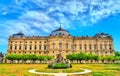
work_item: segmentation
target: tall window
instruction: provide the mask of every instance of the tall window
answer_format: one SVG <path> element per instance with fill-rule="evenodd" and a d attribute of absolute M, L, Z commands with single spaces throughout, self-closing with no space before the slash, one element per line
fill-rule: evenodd
<path fill-rule="evenodd" d="M 52 46 L 53 50 L 55 48 L 55 44 L 53 42 Z"/>
<path fill-rule="evenodd" d="M 87 50 L 87 47 L 85 43 L 84 48 L 84 50 Z"/>
<path fill-rule="evenodd" d="M 100 44 L 100 50 L 102 50 L 102 44 Z"/>
<path fill-rule="evenodd" d="M 27 50 L 27 45 L 25 45 L 25 50 Z"/>
<path fill-rule="evenodd" d="M 39 45 L 39 50 L 41 50 L 41 45 Z"/>
<path fill-rule="evenodd" d="M 21 43 L 19 46 L 19 50 L 21 50 Z"/>
<path fill-rule="evenodd" d="M 94 50 L 96 50 L 96 45 L 94 45 Z"/>
<path fill-rule="evenodd" d="M 104 49 L 106 50 L 107 49 L 107 45 L 105 43 L 104 45 Z"/>
<path fill-rule="evenodd" d="M 68 44 L 66 44 L 66 49 L 68 49 Z"/>
<path fill-rule="evenodd" d="M 92 50 L 92 47 L 90 43 L 89 48 L 89 50 Z"/>
<path fill-rule="evenodd" d="M 59 43 L 59 49 L 62 49 L 62 43 Z"/>
<path fill-rule="evenodd" d="M 79 47 L 81 51 L 82 49 L 82 45 L 80 43 Z"/>
<path fill-rule="evenodd" d="M 109 50 L 112 50 L 112 46 L 113 45 L 109 44 Z"/>
<path fill-rule="evenodd" d="M 10 50 L 12 50 L 12 45 L 10 45 Z"/>
<path fill-rule="evenodd" d="M 44 45 L 44 50 L 46 50 L 46 45 Z"/>
<path fill-rule="evenodd" d="M 76 45 L 74 45 L 74 50 L 76 50 Z"/>
<path fill-rule="evenodd" d="M 15 50 L 17 50 L 17 45 L 15 45 Z"/>
<path fill-rule="evenodd" d="M 35 44 L 34 49 L 35 51 L 37 48 Z"/>
<path fill-rule="evenodd" d="M 32 50 L 32 45 L 30 45 L 30 50 Z"/>

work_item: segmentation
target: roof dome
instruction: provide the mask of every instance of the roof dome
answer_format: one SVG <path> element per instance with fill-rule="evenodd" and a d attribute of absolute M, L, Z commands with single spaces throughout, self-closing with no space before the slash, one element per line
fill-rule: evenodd
<path fill-rule="evenodd" d="M 68 31 L 62 28 L 61 29 L 61 25 L 57 30 L 52 31 L 51 35 L 53 36 L 58 35 L 60 36 L 65 35 L 67 36 L 70 35 Z"/>

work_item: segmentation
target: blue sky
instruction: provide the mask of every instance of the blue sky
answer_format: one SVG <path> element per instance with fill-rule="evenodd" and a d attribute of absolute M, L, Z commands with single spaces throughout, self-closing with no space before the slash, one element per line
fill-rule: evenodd
<path fill-rule="evenodd" d="M 68 30 L 72 35 L 79 36 L 87 36 L 85 35 L 93 36 L 97 33 L 100 32 L 104 32 L 109 34 L 113 36 L 114 42 L 114 46 L 116 51 L 120 51 L 120 7 L 120 0 L 0 0 L 0 51 L 4 52 L 5 54 L 7 51 L 8 37 L 13 34 L 21 31 L 26 35 L 31 35 L 29 36 L 36 35 L 49 35 L 51 32 L 52 31 L 59 27 L 60 24 L 62 24 L 62 27 Z"/>

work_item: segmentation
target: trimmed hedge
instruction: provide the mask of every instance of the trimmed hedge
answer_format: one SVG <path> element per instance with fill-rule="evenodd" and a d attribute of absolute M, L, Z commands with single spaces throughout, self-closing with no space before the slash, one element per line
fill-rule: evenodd
<path fill-rule="evenodd" d="M 65 69 L 69 67 L 64 63 L 56 63 L 53 68 L 54 69 Z"/>

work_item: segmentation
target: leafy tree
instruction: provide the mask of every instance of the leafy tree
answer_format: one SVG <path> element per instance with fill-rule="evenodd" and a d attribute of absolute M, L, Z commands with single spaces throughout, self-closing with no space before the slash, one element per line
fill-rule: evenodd
<path fill-rule="evenodd" d="M 120 52 L 116 51 L 115 54 L 115 56 L 120 56 Z"/>
<path fill-rule="evenodd" d="M 12 64 L 14 59 L 15 61 L 16 55 L 14 54 L 8 54 L 6 57 L 6 59 L 13 61 L 12 62 Z"/>
<path fill-rule="evenodd" d="M 22 58 L 22 55 L 18 54 L 15 54 L 15 60 L 18 60 L 18 64 L 19 62 Z"/>
<path fill-rule="evenodd" d="M 25 64 L 26 62 L 26 61 L 30 59 L 29 54 L 23 54 L 22 56 L 22 60 L 23 60 Z"/>
<path fill-rule="evenodd" d="M 86 56 L 86 54 L 84 53 L 79 53 L 75 56 L 77 56 L 77 58 L 80 62 L 80 64 L 82 60 L 85 60 Z"/>
<path fill-rule="evenodd" d="M 99 56 L 97 55 L 93 55 L 92 59 L 93 58 L 94 61 L 95 59 L 95 62 L 99 60 Z"/>
<path fill-rule="evenodd" d="M 66 56 L 66 58 L 73 62 L 73 60 L 76 60 L 76 54 L 70 54 Z"/>
<path fill-rule="evenodd" d="M 28 60 L 32 60 L 32 63 L 36 62 L 34 61 L 37 60 L 37 56 L 35 54 L 31 54 L 30 56 L 29 54 Z"/>
<path fill-rule="evenodd" d="M 38 55 L 40 56 L 37 56 L 39 61 L 40 61 L 41 64 L 41 60 L 42 61 L 46 60 L 46 56 Z"/>
<path fill-rule="evenodd" d="M 46 58 L 48 61 L 53 59 L 53 56 L 46 56 Z"/>

